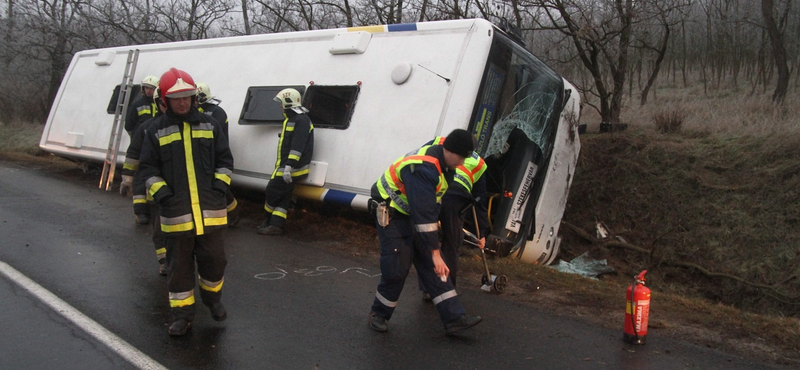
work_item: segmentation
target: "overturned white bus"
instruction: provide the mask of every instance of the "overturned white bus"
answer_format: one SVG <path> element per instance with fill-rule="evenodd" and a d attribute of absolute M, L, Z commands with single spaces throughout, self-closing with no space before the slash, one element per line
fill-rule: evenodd
<path fill-rule="evenodd" d="M 171 67 L 182 69 L 209 86 L 229 116 L 229 141 L 235 160 L 233 186 L 264 189 L 275 163 L 277 139 L 283 118 L 272 98 L 282 89 L 291 86 L 301 91 L 315 127 L 315 150 L 309 178 L 295 190 L 297 196 L 350 205 L 365 210 L 370 187 L 391 162 L 408 151 L 457 128 L 467 129 L 478 137 L 477 151 L 486 159 L 492 233 L 487 238 L 487 248 L 503 256 L 510 255 L 530 263 L 550 264 L 560 248 L 558 233 L 580 147 L 578 135 L 579 95 L 575 88 L 498 27 L 483 19 L 473 19 L 294 32 L 110 48 L 78 52 L 72 59 L 47 120 L 40 143 L 41 149 L 64 157 L 100 163 L 108 156 L 121 78 L 128 73 L 136 83 L 149 74 L 158 76 Z M 121 164 L 126 154 L 120 150 L 111 157 Z M 119 148 L 125 149 L 129 140 L 123 132 Z M 138 50 L 138 58 L 125 60 L 131 50 Z"/>

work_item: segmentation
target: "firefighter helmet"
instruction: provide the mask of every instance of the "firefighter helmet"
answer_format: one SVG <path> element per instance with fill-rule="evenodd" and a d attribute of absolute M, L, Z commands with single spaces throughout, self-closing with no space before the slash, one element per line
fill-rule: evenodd
<path fill-rule="evenodd" d="M 284 109 L 290 109 L 296 107 L 301 107 L 301 94 L 295 89 L 291 88 L 287 88 L 282 90 L 275 96 L 274 100 L 280 102 Z"/>
<path fill-rule="evenodd" d="M 155 89 L 159 86 L 159 78 L 150 74 L 143 79 L 141 83 L 142 87 L 147 87 Z"/>
<path fill-rule="evenodd" d="M 159 88 L 162 95 L 161 98 L 164 104 L 168 104 L 166 98 L 177 98 L 195 96 L 197 92 L 195 84 L 191 76 L 187 73 L 181 70 L 174 68 L 172 68 L 164 73 L 159 80 Z"/>
<path fill-rule="evenodd" d="M 203 104 L 207 102 L 213 98 L 213 96 L 208 85 L 201 82 L 196 83 L 197 89 L 197 101 L 199 104 Z"/>

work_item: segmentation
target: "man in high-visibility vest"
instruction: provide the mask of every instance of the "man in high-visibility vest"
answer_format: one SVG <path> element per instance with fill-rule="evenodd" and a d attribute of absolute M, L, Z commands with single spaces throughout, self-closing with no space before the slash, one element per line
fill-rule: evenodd
<path fill-rule="evenodd" d="M 457 283 L 457 276 L 460 247 L 464 239 L 464 224 L 467 217 L 472 220 L 471 206 L 475 207 L 478 225 L 476 226 L 479 238 L 477 242 L 480 249 L 485 247 L 485 237 L 489 231 L 487 203 L 486 179 L 483 175 L 487 169 L 487 165 L 477 152 L 472 152 L 470 156 L 465 158 L 464 163 L 456 168 L 453 176 L 449 183 L 448 190 L 443 196 L 440 217 L 442 236 L 441 254 L 450 271 L 450 277 L 455 287 Z M 443 145 L 446 137 L 438 137 L 429 144 Z M 432 299 L 430 295 L 423 290 L 423 300 L 428 302 Z M 420 290 L 422 286 L 420 281 Z"/>
<path fill-rule="evenodd" d="M 381 252 L 380 263 L 382 273 L 368 319 L 369 327 L 378 332 L 388 332 L 387 322 L 392 316 L 412 264 L 420 275 L 425 291 L 430 292 L 445 329 L 447 335 L 454 334 L 477 324 L 482 320 L 480 316 L 468 316 L 460 302 L 449 275 L 449 269 L 441 255 L 438 242 L 438 222 L 441 200 L 448 187 L 446 176 L 451 175 L 451 171 L 464 162 L 464 158 L 470 156 L 474 149 L 472 136 L 468 131 L 457 129 L 448 135 L 444 145 L 429 145 L 410 153 L 394 162 L 371 188 L 371 202 L 376 210 L 376 220 Z"/>

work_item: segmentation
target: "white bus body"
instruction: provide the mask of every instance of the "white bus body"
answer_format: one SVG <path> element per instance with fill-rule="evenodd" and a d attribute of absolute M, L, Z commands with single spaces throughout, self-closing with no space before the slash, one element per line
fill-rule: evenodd
<path fill-rule="evenodd" d="M 580 99 L 575 88 L 487 20 L 473 19 L 281 33 L 88 50 L 75 54 L 54 101 L 40 143 L 41 149 L 64 157 L 102 163 L 106 155 L 114 119 L 112 92 L 121 85 L 129 50 L 139 49 L 133 81 L 137 83 L 148 75 L 159 76 L 172 66 L 190 73 L 196 82 L 205 82 L 229 115 L 229 142 L 235 159 L 234 186 L 263 190 L 273 170 L 282 118 L 276 119 L 272 98 L 279 89 L 292 86 L 304 90 L 304 105 L 308 107 L 315 127 L 315 150 L 309 178 L 296 191 L 296 195 L 365 209 L 370 187 L 394 160 L 438 136 L 445 136 L 456 127 L 472 131 L 478 138 L 478 151 L 489 165 L 487 182 L 490 192 L 497 195 L 491 199 L 492 234 L 487 238 L 488 249 L 532 263 L 550 264 L 558 252 L 558 232 L 580 147 L 577 131 Z M 123 132 L 117 163 L 123 163 L 129 139 Z"/>

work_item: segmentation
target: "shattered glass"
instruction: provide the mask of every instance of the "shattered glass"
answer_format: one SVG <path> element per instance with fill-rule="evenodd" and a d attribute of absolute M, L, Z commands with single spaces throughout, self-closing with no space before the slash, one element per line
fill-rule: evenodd
<path fill-rule="evenodd" d="M 512 63 L 506 81 L 506 85 L 514 84 L 513 94 L 502 94 L 500 105 L 500 116 L 494 124 L 491 137 L 485 152 L 485 156 L 502 154 L 506 143 L 512 130 L 518 128 L 533 142 L 543 150 L 545 157 L 549 156 L 552 145 L 553 122 L 557 122 L 558 117 L 552 118 L 560 113 L 559 101 L 563 92 L 562 80 L 539 60 L 529 58 L 518 46 L 512 45 Z"/>

